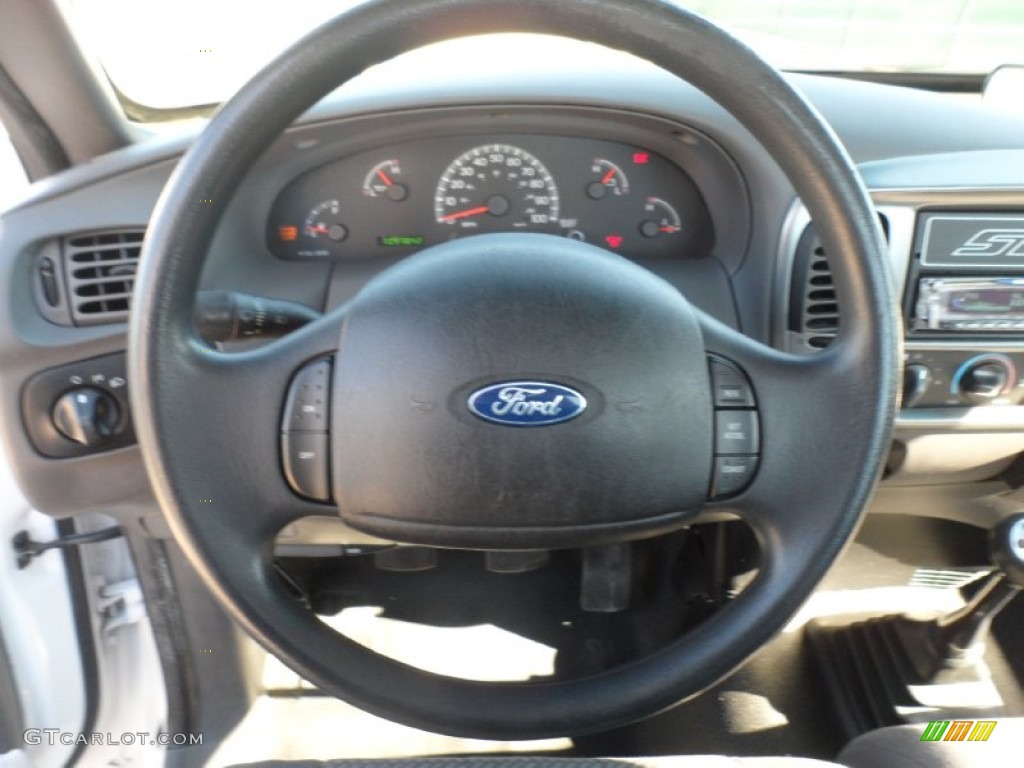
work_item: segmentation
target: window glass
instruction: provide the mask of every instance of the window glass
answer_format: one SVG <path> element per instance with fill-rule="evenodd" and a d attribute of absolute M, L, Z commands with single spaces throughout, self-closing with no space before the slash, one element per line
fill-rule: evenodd
<path fill-rule="evenodd" d="M 4 128 L 0 124 L 0 211 L 6 210 L 13 202 L 19 198 L 29 183 L 23 166 Z"/>
<path fill-rule="evenodd" d="M 868 71 L 982 74 L 1008 63 L 1024 63 L 1024 0 L 685 0 L 684 5 L 736 33 L 775 65 L 787 69 L 823 71 Z M 285 2 L 238 0 L 71 0 L 72 22 L 99 57 L 113 82 L 126 97 L 150 108 L 166 109 L 212 104 L 225 100 L 264 64 L 316 26 L 364 0 L 289 0 Z M 548 62 L 554 71 L 558 62 Z"/>

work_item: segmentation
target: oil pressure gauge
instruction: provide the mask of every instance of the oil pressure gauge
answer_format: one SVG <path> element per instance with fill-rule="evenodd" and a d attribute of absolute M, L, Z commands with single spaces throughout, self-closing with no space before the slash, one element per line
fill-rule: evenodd
<path fill-rule="evenodd" d="M 585 189 L 587 196 L 594 200 L 599 200 L 609 196 L 621 196 L 629 193 L 629 181 L 620 166 L 610 160 L 603 158 L 595 158 L 591 166 L 592 180 L 587 184 Z"/>

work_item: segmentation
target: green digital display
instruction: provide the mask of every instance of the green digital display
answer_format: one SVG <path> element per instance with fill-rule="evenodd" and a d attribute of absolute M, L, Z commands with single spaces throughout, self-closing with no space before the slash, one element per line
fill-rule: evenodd
<path fill-rule="evenodd" d="M 1017 315 L 1024 312 L 1024 291 L 1017 289 L 1000 289 L 960 290 L 950 293 L 948 306 L 951 310 L 964 313 L 996 314 L 1005 313 Z"/>
<path fill-rule="evenodd" d="M 412 247 L 424 245 L 426 239 L 422 236 L 399 236 L 394 235 L 390 236 L 379 236 L 378 241 L 379 245 L 386 247 Z"/>

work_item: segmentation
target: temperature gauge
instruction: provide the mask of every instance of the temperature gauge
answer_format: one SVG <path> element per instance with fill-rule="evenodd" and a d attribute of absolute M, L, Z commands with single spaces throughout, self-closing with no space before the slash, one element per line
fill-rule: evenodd
<path fill-rule="evenodd" d="M 595 158 L 591 167 L 591 172 L 595 178 L 586 185 L 586 195 L 592 199 L 597 200 L 605 198 L 609 194 L 618 196 L 629 193 L 629 184 L 626 176 L 619 166 L 609 160 L 601 158 Z"/>
<path fill-rule="evenodd" d="M 368 197 L 381 198 L 396 202 L 400 202 L 406 199 L 409 193 L 408 187 L 403 184 L 399 180 L 402 174 L 401 167 L 397 159 L 388 159 L 373 166 L 365 177 L 362 188 L 363 194 Z"/>
<path fill-rule="evenodd" d="M 646 238 L 655 238 L 663 235 L 679 233 L 681 229 L 681 221 L 678 213 L 674 207 L 661 198 L 653 197 L 648 197 L 644 204 L 645 218 L 640 222 L 639 229 L 640 233 Z"/>

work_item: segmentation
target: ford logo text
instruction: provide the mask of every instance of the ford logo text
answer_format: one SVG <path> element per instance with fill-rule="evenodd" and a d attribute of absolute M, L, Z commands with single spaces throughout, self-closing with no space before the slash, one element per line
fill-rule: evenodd
<path fill-rule="evenodd" d="M 587 403 L 582 394 L 568 387 L 548 382 L 526 381 L 508 381 L 491 385 L 475 391 L 468 399 L 468 408 L 474 415 L 491 422 L 508 426 L 527 427 L 551 425 L 567 421 L 578 416 L 586 409 Z"/>

